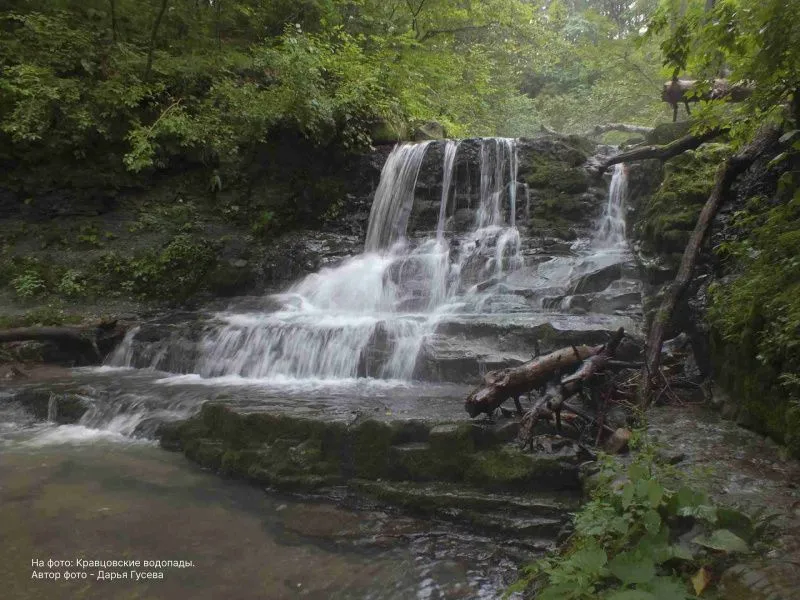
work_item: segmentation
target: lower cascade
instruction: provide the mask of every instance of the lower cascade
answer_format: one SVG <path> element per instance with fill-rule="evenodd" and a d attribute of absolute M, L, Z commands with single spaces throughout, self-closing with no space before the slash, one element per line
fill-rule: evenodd
<path fill-rule="evenodd" d="M 203 378 L 234 377 L 256 380 L 339 380 L 365 377 L 392 380 L 432 379 L 451 380 L 449 375 L 427 373 L 419 357 L 431 349 L 443 355 L 452 350 L 452 341 L 438 333 L 479 323 L 501 328 L 513 321 L 516 326 L 534 326 L 553 321 L 552 308 L 568 309 L 576 292 L 580 292 L 585 275 L 628 260 L 624 221 L 625 171 L 621 166 L 614 172 L 607 205 L 592 237 L 574 242 L 571 252 L 543 260 L 534 253 L 535 238 L 517 227 L 526 224 L 532 205 L 526 184 L 519 182 L 520 142 L 514 138 L 489 138 L 477 140 L 397 144 L 385 162 L 369 218 L 364 252 L 310 275 L 271 298 L 278 308 L 270 312 L 228 310 L 218 314 L 188 354 L 185 341 L 142 353 L 132 350 L 138 330 L 130 332 L 124 344 L 108 359 L 109 366 L 134 366 L 197 375 Z M 420 170 L 430 155 L 441 156 L 438 206 L 426 221 L 418 198 Z M 459 156 L 471 143 L 472 161 L 467 170 L 457 168 Z M 523 349 L 510 353 L 512 362 L 524 360 Z M 471 183 L 469 168 L 477 170 L 477 190 Z M 498 349 L 500 362 L 509 358 L 509 350 Z M 524 203 L 517 202 L 521 190 L 525 195 Z M 483 360 L 488 369 L 494 359 Z"/>

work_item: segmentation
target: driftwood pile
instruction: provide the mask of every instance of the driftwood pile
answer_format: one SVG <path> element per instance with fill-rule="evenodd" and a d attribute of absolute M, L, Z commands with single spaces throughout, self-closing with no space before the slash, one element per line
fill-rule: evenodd
<path fill-rule="evenodd" d="M 614 361 L 615 354 L 624 337 L 624 330 L 620 327 L 606 344 L 598 346 L 574 346 L 563 348 L 515 367 L 491 372 L 485 375 L 481 384 L 466 398 L 465 409 L 472 418 L 484 414 L 491 419 L 498 410 L 503 411 L 502 404 L 508 400 L 514 401 L 520 422 L 519 439 L 523 447 L 532 447 L 536 433 L 536 426 L 543 421 L 552 421 L 558 433 L 578 438 L 596 445 L 607 443 L 617 444 L 617 440 L 626 434 L 605 424 L 605 413 L 615 398 L 633 399 L 636 392 L 625 389 L 624 376 L 620 381 L 619 373 L 625 373 L 628 379 L 635 374 L 642 364 Z M 519 399 L 524 395 L 531 397 L 534 392 L 537 398 L 526 412 Z M 579 402 L 569 402 L 577 397 Z M 565 425 L 569 425 L 569 431 L 565 431 Z"/>

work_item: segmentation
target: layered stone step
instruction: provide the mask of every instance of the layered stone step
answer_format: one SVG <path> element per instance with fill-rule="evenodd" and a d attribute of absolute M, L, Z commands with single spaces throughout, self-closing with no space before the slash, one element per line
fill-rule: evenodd
<path fill-rule="evenodd" d="M 468 522 L 474 528 L 520 536 L 549 545 L 568 523 L 569 512 L 577 509 L 579 505 L 577 495 L 566 493 L 533 493 L 529 494 L 489 493 L 476 488 L 449 484 L 360 480 L 352 483 L 352 488 L 365 496 L 403 508 L 416 514 L 458 522 Z"/>
<path fill-rule="evenodd" d="M 266 406 L 243 408 L 216 402 L 205 404 L 197 415 L 187 421 L 161 427 L 161 446 L 185 452 L 186 456 L 205 467 L 274 488 L 306 492 L 343 487 L 396 506 L 497 531 L 511 531 L 535 539 L 552 539 L 561 531 L 568 511 L 574 508 L 580 486 L 579 465 L 588 458 L 579 446 L 568 441 L 552 453 L 526 453 L 513 441 L 516 429 L 507 423 L 443 422 L 432 419 L 399 419 L 390 415 L 360 416 L 352 420 L 298 417 Z"/>

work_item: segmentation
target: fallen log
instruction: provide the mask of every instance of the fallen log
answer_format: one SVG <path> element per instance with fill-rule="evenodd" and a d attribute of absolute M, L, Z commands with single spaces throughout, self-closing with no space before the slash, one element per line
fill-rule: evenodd
<path fill-rule="evenodd" d="M 770 147 L 777 143 L 780 135 L 780 130 L 773 126 L 766 126 L 760 130 L 753 141 L 719 167 L 716 174 L 714 187 L 700 214 L 693 233 L 685 249 L 678 273 L 674 281 L 670 286 L 657 313 L 649 333 L 646 352 L 644 373 L 642 373 L 643 387 L 642 400 L 645 405 L 650 404 L 654 383 L 654 379 L 659 371 L 662 345 L 665 337 L 666 331 L 678 302 L 688 287 L 701 249 L 715 216 L 727 197 L 731 187 L 736 178 L 751 166 L 754 161 Z"/>
<path fill-rule="evenodd" d="M 584 386 L 589 380 L 607 367 L 614 356 L 619 345 L 624 337 L 624 329 L 619 327 L 607 344 L 601 347 L 600 351 L 586 359 L 576 372 L 562 380 L 559 394 L 553 401 L 551 407 L 556 416 L 557 420 L 564 402 L 576 394 L 583 390 Z"/>
<path fill-rule="evenodd" d="M 672 104 L 686 102 L 693 102 L 723 99 L 733 102 L 741 102 L 751 97 L 754 91 L 753 87 L 742 83 L 732 83 L 726 79 L 715 79 L 711 82 L 699 80 L 676 79 L 665 82 L 662 89 L 662 100 L 667 103 Z"/>
<path fill-rule="evenodd" d="M 556 422 L 556 430 L 561 431 L 561 413 L 565 408 L 585 419 L 591 420 L 588 416 L 570 406 L 565 406 L 565 401 L 583 390 L 586 383 L 608 366 L 624 336 L 624 329 L 619 327 L 607 344 L 600 347 L 597 352 L 585 359 L 579 369 L 574 373 L 562 379 L 559 389 L 550 391 L 537 405 L 523 416 L 518 437 L 522 448 L 530 447 L 532 450 L 535 426 L 542 419 L 554 417 Z M 614 431 L 602 424 L 600 429 L 605 428 Z"/>
<path fill-rule="evenodd" d="M 727 79 L 716 79 L 710 82 L 698 80 L 688 80 L 675 78 L 664 83 L 662 90 L 662 100 L 673 107 L 673 122 L 677 121 L 678 106 L 681 102 L 685 107 L 687 114 L 692 114 L 688 104 L 694 102 L 724 99 L 733 102 L 741 102 L 749 98 L 754 91 L 752 87 L 742 83 L 731 84 Z"/>
<path fill-rule="evenodd" d="M 613 131 L 618 131 L 627 133 L 647 135 L 653 131 L 653 127 L 648 127 L 622 123 L 610 123 L 612 124 L 598 125 L 584 134 L 584 137 L 594 137 Z"/>
<path fill-rule="evenodd" d="M 483 383 L 469 394 L 465 402 L 465 408 L 469 416 L 473 418 L 483 413 L 491 416 L 500 405 L 511 398 L 517 400 L 523 394 L 544 386 L 555 377 L 559 377 L 566 369 L 573 368 L 587 358 L 601 351 L 604 346 L 591 347 L 583 345 L 564 348 L 543 356 L 538 357 L 517 367 L 493 371 L 485 375 Z"/>
<path fill-rule="evenodd" d="M 628 151 L 609 158 L 597 167 L 601 176 L 610 167 L 617 164 L 649 159 L 656 159 L 663 162 L 684 152 L 695 149 L 724 133 L 727 129 L 717 128 L 700 135 L 689 135 L 664 145 L 656 145 L 638 146 Z"/>

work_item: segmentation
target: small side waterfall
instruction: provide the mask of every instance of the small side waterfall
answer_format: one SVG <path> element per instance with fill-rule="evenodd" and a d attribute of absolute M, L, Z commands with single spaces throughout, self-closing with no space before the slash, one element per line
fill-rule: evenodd
<path fill-rule="evenodd" d="M 625 213 L 628 188 L 627 167 L 623 164 L 616 164 L 609 188 L 608 200 L 595 235 L 595 245 L 599 247 L 612 248 L 626 245 L 626 228 Z"/>
<path fill-rule="evenodd" d="M 459 144 L 459 141 L 449 140 L 445 144 L 441 200 L 436 236 L 437 240 L 443 240 L 451 187 L 452 187 L 453 174 L 456 156 Z"/>
<path fill-rule="evenodd" d="M 47 414 L 47 421 L 52 423 L 57 421 L 58 415 L 58 397 L 55 393 L 51 393 L 48 401 Z"/>

